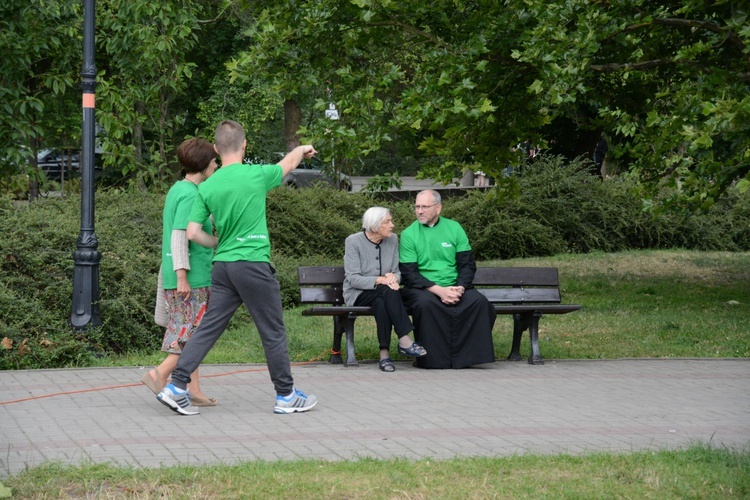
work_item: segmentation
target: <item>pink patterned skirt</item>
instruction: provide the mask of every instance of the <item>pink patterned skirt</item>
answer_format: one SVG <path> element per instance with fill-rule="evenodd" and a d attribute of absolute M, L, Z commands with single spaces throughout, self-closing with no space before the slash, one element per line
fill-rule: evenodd
<path fill-rule="evenodd" d="M 167 325 L 161 351 L 169 353 L 180 354 L 186 343 L 200 323 L 205 313 L 210 295 L 210 287 L 192 288 L 189 297 L 185 298 L 177 294 L 177 289 L 164 290 L 169 320 Z"/>

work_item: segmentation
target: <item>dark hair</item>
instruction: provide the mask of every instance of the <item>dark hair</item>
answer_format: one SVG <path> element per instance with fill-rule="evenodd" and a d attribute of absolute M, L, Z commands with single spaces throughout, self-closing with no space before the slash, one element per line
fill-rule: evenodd
<path fill-rule="evenodd" d="M 177 153 L 178 160 L 186 174 L 198 173 L 206 170 L 212 160 L 216 158 L 217 154 L 212 144 L 204 139 L 198 138 L 192 138 L 182 142 L 178 148 Z"/>

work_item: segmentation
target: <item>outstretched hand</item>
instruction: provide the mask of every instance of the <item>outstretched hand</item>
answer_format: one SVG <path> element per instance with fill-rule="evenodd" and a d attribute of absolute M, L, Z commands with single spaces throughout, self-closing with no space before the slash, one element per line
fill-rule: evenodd
<path fill-rule="evenodd" d="M 303 149 L 303 154 L 304 158 L 309 159 L 313 157 L 313 156 L 317 154 L 317 152 L 312 145 L 304 145 L 300 147 L 304 148 Z"/>

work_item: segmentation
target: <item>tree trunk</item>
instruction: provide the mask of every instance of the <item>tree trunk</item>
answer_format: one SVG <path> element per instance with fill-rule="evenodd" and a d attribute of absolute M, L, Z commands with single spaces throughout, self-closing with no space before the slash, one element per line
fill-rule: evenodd
<path fill-rule="evenodd" d="M 29 175 L 29 200 L 34 201 L 39 198 L 39 169 L 37 160 L 37 156 L 39 147 L 39 142 L 38 137 L 35 135 L 30 138 L 30 147 L 32 155 L 30 159 L 31 171 L 31 175 Z"/>
<path fill-rule="evenodd" d="M 301 109 L 296 101 L 292 99 L 287 99 L 284 103 L 284 137 L 285 139 L 287 152 L 291 151 L 301 144 L 300 139 L 297 133 L 301 125 L 302 117 Z"/>
<path fill-rule="evenodd" d="M 167 151 L 168 133 L 171 131 L 168 125 L 169 111 L 169 105 L 168 96 L 162 91 L 161 98 L 159 144 L 159 154 L 160 154 L 158 171 L 156 176 L 159 181 L 163 180 L 165 176 L 165 169 L 168 164 L 167 159 Z"/>
<path fill-rule="evenodd" d="M 143 129 L 141 122 L 141 116 L 146 115 L 146 109 L 143 101 L 138 101 L 135 103 L 136 119 L 133 128 L 133 143 L 135 150 L 136 163 L 139 169 L 143 170 L 143 150 L 144 146 Z M 138 180 L 137 185 L 141 191 L 146 191 L 146 186 L 144 180 L 142 171 L 135 174 Z"/>

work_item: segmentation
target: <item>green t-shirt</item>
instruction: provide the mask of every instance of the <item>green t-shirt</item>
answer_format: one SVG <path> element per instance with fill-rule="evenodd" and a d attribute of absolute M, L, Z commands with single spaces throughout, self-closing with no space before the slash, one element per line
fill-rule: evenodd
<path fill-rule="evenodd" d="M 163 289 L 177 289 L 177 276 L 174 270 L 171 249 L 171 236 L 173 230 L 187 230 L 188 218 L 199 189 L 192 181 L 183 180 L 174 184 L 166 196 L 163 214 L 162 259 Z M 213 250 L 190 241 L 188 245 L 189 259 L 191 269 L 187 273 L 188 282 L 192 288 L 207 287 L 211 285 L 211 273 Z M 207 215 L 201 221 L 206 232 L 212 233 L 212 224 Z"/>
<path fill-rule="evenodd" d="M 467 235 L 458 222 L 441 216 L 437 222 L 432 228 L 415 221 L 402 232 L 400 237 L 399 258 L 401 263 L 417 263 L 420 274 L 425 278 L 441 286 L 452 286 L 456 284 L 458 273 L 456 255 L 457 253 L 471 250 Z"/>
<path fill-rule="evenodd" d="M 266 220 L 266 196 L 268 191 L 281 184 L 283 171 L 280 165 L 259 165 L 231 164 L 221 168 L 199 186 L 198 193 L 188 220 L 197 223 L 212 213 L 219 239 L 218 246 L 214 255 L 214 261 L 235 262 L 233 261 L 270 262 L 271 249 Z"/>

